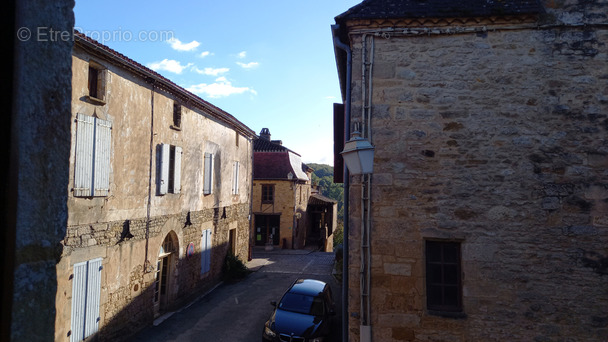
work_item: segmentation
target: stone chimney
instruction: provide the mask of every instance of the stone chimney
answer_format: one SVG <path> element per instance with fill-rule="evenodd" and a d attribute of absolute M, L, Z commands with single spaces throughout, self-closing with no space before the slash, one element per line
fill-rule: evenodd
<path fill-rule="evenodd" d="M 259 135 L 260 139 L 266 140 L 269 141 L 271 140 L 271 136 L 270 132 L 268 128 L 262 128 L 262 129 Z"/>

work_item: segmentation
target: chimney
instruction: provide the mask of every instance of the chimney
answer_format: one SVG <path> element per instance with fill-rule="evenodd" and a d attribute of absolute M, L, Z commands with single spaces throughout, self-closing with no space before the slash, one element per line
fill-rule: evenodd
<path fill-rule="evenodd" d="M 261 139 L 265 140 L 270 141 L 271 137 L 271 136 L 270 132 L 268 128 L 263 128 L 259 134 L 260 138 Z"/>

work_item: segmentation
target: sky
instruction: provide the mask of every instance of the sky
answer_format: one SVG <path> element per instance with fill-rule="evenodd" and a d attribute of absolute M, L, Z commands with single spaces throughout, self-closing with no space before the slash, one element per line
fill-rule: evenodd
<path fill-rule="evenodd" d="M 127 1 L 107 0 L 102 3 L 89 0 L 75 0 L 75 28 L 86 35 L 153 70 L 200 97 L 234 116 L 258 134 L 264 128 L 269 128 L 272 140 L 282 140 L 284 146 L 301 155 L 304 163 L 333 164 L 333 103 L 342 103 L 330 26 L 335 23 L 334 17 L 357 5 L 362 0 L 307 0 L 303 1 L 281 0 L 227 0 Z"/>

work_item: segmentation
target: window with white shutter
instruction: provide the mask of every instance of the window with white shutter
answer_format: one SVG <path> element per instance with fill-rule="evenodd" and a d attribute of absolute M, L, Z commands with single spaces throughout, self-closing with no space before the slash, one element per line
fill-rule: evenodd
<path fill-rule="evenodd" d="M 75 157 L 74 192 L 74 196 L 81 197 L 107 196 L 109 192 L 110 165 L 111 147 L 111 122 L 109 121 L 81 114 L 77 114 Z"/>
<path fill-rule="evenodd" d="M 71 330 L 70 341 L 74 342 L 83 340 L 97 332 L 99 328 L 99 318 L 100 297 L 101 281 L 102 259 L 100 258 L 80 263 L 74 264 L 74 272 L 72 282 Z"/>
<path fill-rule="evenodd" d="M 202 275 L 210 271 L 211 259 L 211 230 L 207 229 L 202 231 L 201 244 L 201 273 Z"/>
<path fill-rule="evenodd" d="M 214 155 L 210 153 L 205 153 L 204 160 L 204 169 L 203 192 L 205 195 L 212 194 L 213 190 L 214 172 L 213 173 L 214 165 Z"/>
<path fill-rule="evenodd" d="M 237 161 L 235 161 L 233 165 L 233 175 L 232 190 L 232 194 L 234 195 L 238 195 L 239 193 L 239 162 Z"/>
<path fill-rule="evenodd" d="M 159 169 L 158 178 L 158 192 L 160 196 L 168 193 L 180 193 L 181 187 L 181 172 L 182 148 L 180 147 L 167 144 L 161 144 L 159 147 L 158 164 L 159 162 L 158 171 Z"/>

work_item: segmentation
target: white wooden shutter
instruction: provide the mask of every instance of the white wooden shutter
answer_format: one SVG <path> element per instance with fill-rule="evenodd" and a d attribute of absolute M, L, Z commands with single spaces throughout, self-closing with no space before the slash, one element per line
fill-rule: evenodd
<path fill-rule="evenodd" d="M 85 337 L 91 336 L 98 331 L 100 318 L 99 316 L 100 296 L 101 280 L 102 260 L 101 258 L 95 259 L 88 262 L 87 298 L 86 304 L 85 323 Z"/>
<path fill-rule="evenodd" d="M 167 193 L 169 181 L 168 180 L 169 174 L 170 152 L 170 144 L 161 144 L 160 149 L 160 153 L 158 163 L 159 161 L 159 176 L 158 180 L 159 184 L 159 194 L 163 195 Z"/>
<path fill-rule="evenodd" d="M 93 175 L 93 155 L 95 123 L 93 117 L 81 114 L 77 114 L 76 140 L 75 153 L 74 196 L 91 196 L 92 192 L 91 186 L 91 182 Z"/>
<path fill-rule="evenodd" d="M 72 295 L 71 318 L 71 330 L 70 341 L 80 341 L 84 339 L 85 324 L 86 296 L 87 268 L 87 262 L 74 264 L 74 272 L 72 282 Z"/>
<path fill-rule="evenodd" d="M 111 122 L 109 121 L 96 118 L 95 121 L 95 144 L 93 181 L 94 191 L 93 196 L 107 196 L 109 192 L 110 159 L 111 149 Z"/>
<path fill-rule="evenodd" d="M 72 282 L 71 330 L 70 341 L 81 341 L 97 332 L 99 328 L 99 316 L 100 296 L 101 280 L 102 258 L 74 264 L 74 272 Z"/>
<path fill-rule="evenodd" d="M 201 274 L 204 274 L 210 271 L 211 257 L 211 230 L 203 230 L 201 238 Z"/>
<path fill-rule="evenodd" d="M 238 195 L 239 193 L 239 163 L 240 162 L 236 161 L 233 166 L 233 175 L 232 192 L 233 194 Z"/>
<path fill-rule="evenodd" d="M 74 195 L 78 197 L 101 196 L 107 196 L 109 192 L 110 158 L 111 156 L 111 122 L 90 116 L 79 114 L 77 116 L 76 141 L 75 152 Z"/>
<path fill-rule="evenodd" d="M 204 176 L 203 193 L 206 194 L 211 194 L 213 191 L 213 169 L 214 165 L 213 160 L 213 154 L 209 153 L 205 153 L 204 162 Z"/>
<path fill-rule="evenodd" d="M 181 187 L 181 167 L 182 153 L 182 149 L 183 148 L 175 146 L 174 167 L 174 172 L 173 189 L 173 193 L 180 193 Z"/>

